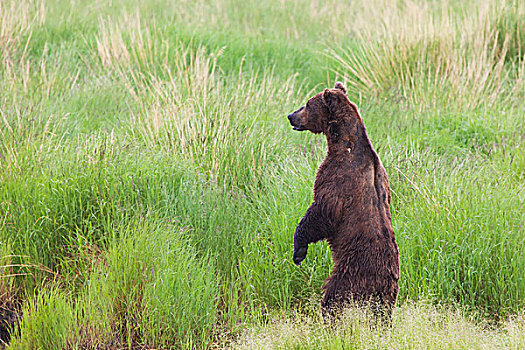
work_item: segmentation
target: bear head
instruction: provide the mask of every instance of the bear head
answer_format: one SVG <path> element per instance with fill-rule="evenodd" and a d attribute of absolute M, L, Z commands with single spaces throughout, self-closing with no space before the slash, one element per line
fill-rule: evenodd
<path fill-rule="evenodd" d="M 327 89 L 309 99 L 305 105 L 287 116 L 294 130 L 301 131 L 308 130 L 314 133 L 324 133 L 332 143 L 341 141 L 352 142 L 356 133 L 359 124 L 362 124 L 362 120 L 357 111 L 357 107 L 347 99 L 345 86 L 338 81 L 333 89 Z"/>

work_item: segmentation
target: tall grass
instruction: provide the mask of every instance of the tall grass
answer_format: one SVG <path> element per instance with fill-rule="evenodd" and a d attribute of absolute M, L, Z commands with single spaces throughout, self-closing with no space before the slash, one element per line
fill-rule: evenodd
<path fill-rule="evenodd" d="M 426 154 L 411 154 L 409 165 L 394 165 L 390 173 L 396 195 L 396 218 L 397 238 L 402 254 L 402 274 L 410 277 L 401 281 L 404 296 L 413 299 L 429 297 L 472 306 L 493 315 L 512 309 L 514 305 L 523 305 L 524 280 L 518 276 L 523 267 L 521 224 L 522 198 L 515 195 L 523 190 L 523 186 L 512 181 L 515 174 L 498 174 L 470 160 L 452 159 L 446 156 L 435 158 Z M 502 297 L 503 289 L 506 296 Z"/>
<path fill-rule="evenodd" d="M 188 244 L 183 231 L 174 227 L 159 226 L 145 221 L 125 227 L 119 234 L 124 238 L 113 243 L 102 263 L 97 265 L 84 293 L 87 326 L 81 339 L 85 346 L 120 346 L 134 347 L 147 344 L 151 347 L 163 347 L 174 345 L 193 348 L 197 344 L 208 343 L 217 319 L 218 285 L 214 268 L 203 258 L 197 260 L 194 252 Z"/>
<path fill-rule="evenodd" d="M 28 299 L 22 310 L 24 317 L 20 325 L 20 333 L 12 337 L 10 347 L 14 349 L 36 349 L 67 348 L 70 339 L 75 335 L 74 321 L 76 316 L 73 309 L 72 302 L 65 293 L 59 290 L 55 289 L 47 291 L 45 288 L 40 291 L 38 295 Z"/>
<path fill-rule="evenodd" d="M 83 4 L 61 1 L 0 2 L 0 331 L 21 320 L 11 337 L 13 348 L 206 348 L 216 347 L 331 348 L 345 346 L 359 348 L 406 347 L 453 348 L 455 343 L 467 348 L 522 346 L 524 291 L 523 205 L 525 157 L 523 151 L 524 76 L 523 37 L 524 9 L 520 2 L 372 2 L 251 1 L 137 2 L 129 0 Z M 333 333 L 315 318 L 322 286 L 331 269 L 331 252 L 324 242 L 313 246 L 300 269 L 290 260 L 295 226 L 312 200 L 312 184 L 326 147 L 323 137 L 291 131 L 285 116 L 323 88 L 331 86 L 336 77 L 346 81 L 351 99 L 358 103 L 370 136 L 390 176 L 394 227 L 401 254 L 400 307 L 396 312 L 397 327 L 377 333 L 362 324 L 362 316 L 352 316 Z M 446 306 L 437 308 L 411 303 L 419 299 Z M 281 340 L 271 335 L 276 332 L 285 334 Z"/>
<path fill-rule="evenodd" d="M 387 96 L 405 103 L 416 105 L 423 109 L 440 108 L 442 104 L 447 103 L 447 108 L 470 109 L 498 104 L 511 105 L 523 92 L 523 70 L 525 63 L 521 51 L 523 36 L 520 32 L 523 25 L 524 8 L 516 3 L 511 7 L 473 3 L 461 10 L 464 20 L 455 21 L 458 15 L 457 11 L 452 12 L 448 3 L 443 3 L 439 11 L 428 9 L 431 5 L 426 3 L 407 5 L 376 14 L 375 18 L 383 18 L 384 25 L 364 29 L 357 35 L 363 44 L 346 50 L 344 44 L 328 52 L 340 66 L 334 70 L 349 80 L 351 93 L 355 96 Z M 408 10 L 412 16 L 401 15 Z M 386 8 L 377 8 L 379 13 Z M 505 66 L 506 61 L 511 69 Z"/>

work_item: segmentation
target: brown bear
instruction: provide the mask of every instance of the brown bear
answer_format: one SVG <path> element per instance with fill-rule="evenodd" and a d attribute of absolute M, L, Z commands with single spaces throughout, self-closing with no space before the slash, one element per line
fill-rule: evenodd
<path fill-rule="evenodd" d="M 398 294 L 399 265 L 399 254 L 394 235 L 389 207 L 391 196 L 386 172 L 370 142 L 362 119 L 355 104 L 349 101 L 343 83 L 336 83 L 335 89 L 327 89 L 308 100 L 305 106 L 290 114 L 288 118 L 295 131 L 308 130 L 316 134 L 324 133 L 327 139 L 328 152 L 317 173 L 314 186 L 314 201 L 300 222 L 295 232 L 293 261 L 298 265 L 305 259 L 309 243 L 314 243 L 323 239 L 327 240 L 331 249 L 334 264 L 332 274 L 326 281 L 322 303 L 322 310 L 332 313 L 351 303 L 359 305 L 372 304 L 380 307 L 381 311 L 390 315 Z"/>

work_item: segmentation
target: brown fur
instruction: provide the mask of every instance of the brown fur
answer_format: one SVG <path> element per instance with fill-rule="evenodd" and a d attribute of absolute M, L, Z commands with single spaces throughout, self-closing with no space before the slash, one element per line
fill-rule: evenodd
<path fill-rule="evenodd" d="M 334 264 L 332 274 L 326 281 L 322 303 L 323 309 L 339 309 L 349 302 L 380 304 L 389 313 L 395 302 L 398 294 L 399 262 L 398 248 L 395 240 L 389 208 L 390 200 L 390 190 L 386 172 L 370 142 L 362 119 L 355 105 L 347 99 L 345 87 L 338 82 L 334 89 L 327 89 L 311 98 L 306 105 L 288 116 L 294 130 L 308 130 L 314 133 L 325 133 L 328 145 L 328 152 L 317 173 L 314 188 L 314 201 L 297 227 L 294 237 L 294 263 L 299 264 L 306 256 L 308 245 L 326 238 L 331 248 Z"/>

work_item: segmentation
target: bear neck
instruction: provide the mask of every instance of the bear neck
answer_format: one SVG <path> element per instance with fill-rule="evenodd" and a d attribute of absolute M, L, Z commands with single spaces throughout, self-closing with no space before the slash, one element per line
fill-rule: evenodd
<path fill-rule="evenodd" d="M 359 119 L 354 121 L 347 121 L 343 125 L 339 126 L 341 132 L 335 137 L 329 133 L 326 133 L 328 149 L 328 154 L 349 154 L 355 157 L 368 157 L 372 156 L 373 151 L 371 143 L 366 132 L 366 129 L 360 116 Z"/>

